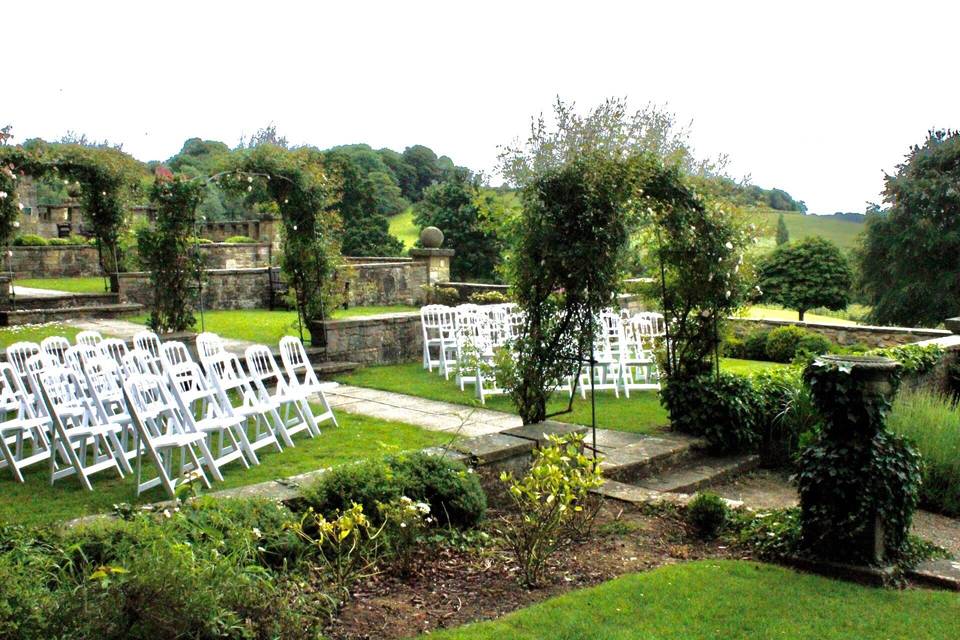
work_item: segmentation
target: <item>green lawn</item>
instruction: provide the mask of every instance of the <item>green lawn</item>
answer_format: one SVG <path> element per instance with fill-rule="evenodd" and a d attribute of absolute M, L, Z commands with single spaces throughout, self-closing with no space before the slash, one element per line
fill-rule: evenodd
<path fill-rule="evenodd" d="M 400 240 L 404 244 L 405 250 L 413 247 L 419 238 L 420 228 L 414 223 L 413 216 L 413 212 L 412 207 L 399 214 L 392 216 L 388 219 L 389 223 L 389 233 Z"/>
<path fill-rule="evenodd" d="M 63 291 L 73 293 L 104 293 L 105 289 L 104 284 L 104 279 L 99 277 L 77 277 L 73 278 L 53 278 L 29 279 L 15 280 L 14 286 Z"/>
<path fill-rule="evenodd" d="M 786 320 L 797 321 L 799 318 L 797 311 L 780 308 L 764 306 L 752 306 L 746 308 L 744 317 L 758 319 Z M 807 312 L 805 315 L 805 322 L 836 324 L 839 325 L 854 325 L 858 323 L 851 320 L 834 316 L 830 316 Z"/>
<path fill-rule="evenodd" d="M 0 328 L 0 348 L 4 349 L 15 342 L 22 341 L 28 341 L 38 343 L 48 336 L 61 335 L 74 342 L 76 334 L 81 330 L 62 323 L 48 323 L 40 325 L 24 325 Z"/>
<path fill-rule="evenodd" d="M 257 452 L 261 465 L 245 470 L 237 461 L 223 469 L 224 483 L 213 483 L 213 491 L 281 478 L 391 452 L 419 449 L 449 442 L 451 435 L 423 430 L 415 426 L 338 412 L 339 429 L 328 423 L 321 424 L 321 436 L 311 439 L 300 436 L 295 441 L 296 446 L 278 453 L 265 448 Z M 48 466 L 42 463 L 25 471 L 28 480 L 22 484 L 15 482 L 7 470 L 0 470 L 0 523 L 45 524 L 90 514 L 110 511 L 113 504 L 125 502 L 135 504 L 148 503 L 166 499 L 166 494 L 158 487 L 136 498 L 135 475 L 122 479 L 106 472 L 92 477 L 93 492 L 86 492 L 75 478 L 63 478 L 50 487 Z"/>
<path fill-rule="evenodd" d="M 721 358 L 721 370 L 730 373 L 743 375 L 747 375 L 767 369 L 787 367 L 787 364 L 778 363 L 763 361 L 749 360 L 730 358 Z"/>
<path fill-rule="evenodd" d="M 337 378 L 342 383 L 363 387 L 396 392 L 435 400 L 480 407 L 474 395 L 474 388 L 468 385 L 462 393 L 453 378 L 446 380 L 435 372 L 431 373 L 423 369 L 420 363 L 411 363 L 363 368 Z M 638 433 L 653 433 L 668 426 L 668 418 L 655 391 L 633 391 L 630 398 L 616 397 L 612 391 L 597 392 L 596 403 L 597 423 L 599 427 Z M 571 413 L 555 416 L 555 420 L 571 423 L 591 424 L 591 405 L 588 393 L 586 401 L 576 397 Z M 721 367 L 726 371 L 741 373 L 778 365 L 772 363 L 723 359 Z M 486 408 L 515 413 L 512 403 L 507 396 L 495 396 L 487 399 Z M 566 394 L 558 394 L 549 402 L 548 411 L 553 412 L 566 408 L 568 401 Z"/>
<path fill-rule="evenodd" d="M 783 212 L 791 242 L 811 236 L 821 236 L 833 242 L 843 249 L 851 249 L 858 245 L 860 233 L 865 229 L 865 224 L 827 216 L 807 215 L 791 212 Z M 780 212 L 767 209 L 754 209 L 747 212 L 748 219 L 759 227 L 763 247 L 772 248 L 775 244 L 775 231 Z"/>
<path fill-rule="evenodd" d="M 227 310 L 205 311 L 203 329 L 225 337 L 271 345 L 278 343 L 284 335 L 298 335 L 298 317 L 295 311 L 253 309 L 249 310 Z M 335 310 L 332 315 L 334 319 L 343 319 L 388 313 L 418 311 L 417 307 L 395 305 L 393 306 L 369 306 Z M 128 319 L 133 322 L 146 325 L 148 314 L 141 314 Z M 201 329 L 199 312 L 195 329 L 198 333 Z M 304 339 L 309 341 L 309 331 L 304 327 Z"/>
<path fill-rule="evenodd" d="M 674 640 L 768 639 L 865 640 L 936 640 L 960 637 L 960 596 L 952 593 L 918 590 L 876 589 L 801 573 L 775 566 L 741 561 L 697 561 L 668 566 L 653 571 L 625 576 L 597 586 L 557 597 L 490 622 L 470 625 L 428 636 L 440 640 L 534 640 Z"/>

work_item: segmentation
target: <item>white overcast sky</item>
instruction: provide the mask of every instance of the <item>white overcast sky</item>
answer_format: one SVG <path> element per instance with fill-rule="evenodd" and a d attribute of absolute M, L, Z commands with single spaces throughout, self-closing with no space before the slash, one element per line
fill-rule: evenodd
<path fill-rule="evenodd" d="M 807 202 L 812 212 L 863 211 L 865 201 L 879 201 L 883 177 L 930 128 L 960 127 L 959 49 L 955 35 L 960 2 L 601 2 L 496 2 L 366 2 L 208 1 L 57 2 L 30 0 L 3 4 L 0 42 L 5 53 L 0 124 L 12 123 L 17 142 L 35 136 L 54 140 L 69 130 L 118 143 L 141 160 L 165 159 L 178 151 L 186 138 L 197 136 L 231 144 L 270 122 L 293 142 L 325 146 L 357 142 L 399 150 L 419 142 L 473 169 L 492 170 L 497 146 L 525 133 L 531 115 L 547 110 L 557 94 L 586 108 L 614 94 L 638 107 L 649 101 L 663 103 L 693 125 L 693 143 L 700 155 L 729 154 L 734 175 L 750 174 L 757 185 L 782 188 Z"/>

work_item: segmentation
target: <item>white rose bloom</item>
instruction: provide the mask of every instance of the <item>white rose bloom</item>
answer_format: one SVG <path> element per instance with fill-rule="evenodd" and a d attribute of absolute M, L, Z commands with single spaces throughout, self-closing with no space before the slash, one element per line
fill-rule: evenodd
<path fill-rule="evenodd" d="M 7 192 L 3 191 L 0 191 L 0 199 L 6 199 L 8 195 Z"/>

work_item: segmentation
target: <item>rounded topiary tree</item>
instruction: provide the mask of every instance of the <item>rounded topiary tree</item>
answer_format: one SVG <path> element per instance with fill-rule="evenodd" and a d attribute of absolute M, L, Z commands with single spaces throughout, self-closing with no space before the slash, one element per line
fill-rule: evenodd
<path fill-rule="evenodd" d="M 798 311 L 800 321 L 804 320 L 805 312 L 812 308 L 823 307 L 835 310 L 845 309 L 849 301 L 852 278 L 852 272 L 847 260 L 837 246 L 822 237 L 814 236 L 798 242 L 779 246 L 758 264 L 758 273 L 762 299 Z"/>
<path fill-rule="evenodd" d="M 821 356 L 806 369 L 804 376 L 823 419 L 821 431 L 816 441 L 803 451 L 798 462 L 797 480 L 801 504 L 801 544 L 808 553 L 823 558 L 872 564 L 896 559 L 902 553 L 917 504 L 921 479 L 920 457 L 906 441 L 885 429 L 885 418 L 899 383 L 899 364 L 890 359 L 868 356 Z"/>

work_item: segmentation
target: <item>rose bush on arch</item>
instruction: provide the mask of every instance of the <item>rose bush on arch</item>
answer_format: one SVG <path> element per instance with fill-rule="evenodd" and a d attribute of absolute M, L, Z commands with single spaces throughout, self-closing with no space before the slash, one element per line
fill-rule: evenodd
<path fill-rule="evenodd" d="M 79 183 L 81 204 L 98 242 L 101 266 L 105 273 L 114 274 L 123 269 L 123 256 L 117 244 L 131 194 L 135 191 L 140 172 L 139 163 L 121 150 L 107 147 L 88 147 L 72 144 L 48 144 L 40 142 L 31 146 L 0 147 L 0 166 L 4 167 L 0 190 L 8 194 L 0 205 L 0 241 L 6 242 L 10 240 L 21 207 L 16 195 L 15 185 L 19 177 L 28 175 L 37 178 L 52 176 Z"/>
<path fill-rule="evenodd" d="M 314 344 L 325 344 L 321 321 L 328 316 L 335 306 L 338 293 L 335 280 L 336 270 L 341 261 L 339 239 L 340 217 L 331 207 L 331 197 L 336 191 L 336 183 L 325 172 L 320 152 L 309 147 L 290 150 L 269 144 L 263 144 L 239 153 L 227 170 L 216 178 L 223 188 L 250 195 L 251 199 L 261 202 L 272 201 L 277 205 L 282 221 L 281 236 L 283 245 L 281 268 L 288 282 L 295 292 L 297 311 L 310 330 Z"/>

